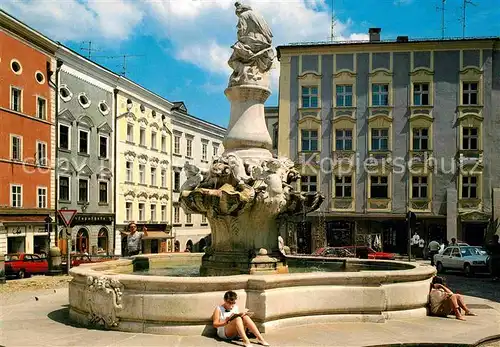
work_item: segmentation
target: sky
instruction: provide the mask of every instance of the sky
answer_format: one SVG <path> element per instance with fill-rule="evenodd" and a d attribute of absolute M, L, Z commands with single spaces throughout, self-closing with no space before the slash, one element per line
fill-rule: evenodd
<path fill-rule="evenodd" d="M 229 103 L 224 95 L 231 70 L 226 63 L 232 51 L 230 47 L 236 40 L 236 28 L 237 18 L 234 13 L 234 0 L 0 0 L 0 8 L 52 39 L 62 43 L 83 55 L 88 56 L 89 40 L 92 48 L 91 59 L 118 73 L 123 71 L 123 55 L 129 55 L 126 59 L 126 77 L 171 101 L 184 101 L 190 114 L 222 126 L 227 126 L 229 119 Z M 381 39 L 392 39 L 399 35 L 406 35 L 412 38 L 441 38 L 441 0 L 239 0 L 250 5 L 265 18 L 273 31 L 273 46 L 296 42 L 329 40 L 330 34 L 332 7 L 336 18 L 335 40 L 366 40 L 369 27 L 381 27 Z M 467 6 L 466 36 L 500 36 L 500 0 L 474 0 Z M 462 37 L 462 0 L 445 0 L 445 37 Z M 272 93 L 265 106 L 277 106 L 278 100 L 279 61 L 272 70 Z"/>

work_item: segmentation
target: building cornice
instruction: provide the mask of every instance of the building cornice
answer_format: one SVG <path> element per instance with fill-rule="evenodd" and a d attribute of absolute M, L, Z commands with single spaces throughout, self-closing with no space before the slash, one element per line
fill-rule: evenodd
<path fill-rule="evenodd" d="M 226 132 L 226 128 L 225 128 L 195 117 L 190 115 L 175 111 L 171 115 L 173 126 L 181 126 L 186 128 L 190 128 L 194 131 L 198 133 L 206 133 L 207 135 L 216 136 L 223 138 Z"/>

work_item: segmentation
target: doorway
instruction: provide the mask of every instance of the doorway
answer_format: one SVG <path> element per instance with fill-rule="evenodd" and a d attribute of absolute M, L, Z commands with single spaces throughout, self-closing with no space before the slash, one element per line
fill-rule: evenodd
<path fill-rule="evenodd" d="M 151 242 L 151 253 L 155 254 L 159 253 L 159 244 L 158 239 L 152 239 Z"/>
<path fill-rule="evenodd" d="M 463 241 L 473 246 L 483 246 L 485 242 L 485 238 L 487 230 L 488 223 L 483 222 L 477 223 L 468 222 L 462 224 L 462 231 Z"/>
<path fill-rule="evenodd" d="M 353 237 L 354 223 L 345 221 L 330 221 L 326 223 L 326 230 L 327 247 L 336 247 L 349 246 L 353 244 Z"/>

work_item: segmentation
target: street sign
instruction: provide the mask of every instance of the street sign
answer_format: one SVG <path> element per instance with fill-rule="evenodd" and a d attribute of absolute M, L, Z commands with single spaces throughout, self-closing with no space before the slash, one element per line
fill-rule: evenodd
<path fill-rule="evenodd" d="M 58 210 L 58 213 L 66 227 L 68 227 L 72 224 L 71 223 L 77 212 L 77 210 L 61 209 L 62 210 Z"/>

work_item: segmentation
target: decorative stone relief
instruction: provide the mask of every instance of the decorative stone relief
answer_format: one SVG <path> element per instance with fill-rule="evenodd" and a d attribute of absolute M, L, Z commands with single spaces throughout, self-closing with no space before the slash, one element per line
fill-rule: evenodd
<path fill-rule="evenodd" d="M 145 127 L 148 125 L 148 122 L 146 118 L 145 117 L 141 117 L 138 121 L 138 124 L 139 122 L 140 126 Z"/>
<path fill-rule="evenodd" d="M 134 161 L 136 157 L 137 156 L 135 152 L 129 150 L 129 151 L 124 152 L 124 156 L 127 162 L 128 161 Z"/>
<path fill-rule="evenodd" d="M 137 193 L 137 198 L 141 201 L 145 201 L 148 197 L 148 193 L 147 193 L 144 191 L 140 192 L 138 195 Z"/>
<path fill-rule="evenodd" d="M 148 156 L 145 154 L 141 154 L 137 157 L 140 164 L 146 164 L 148 161 Z"/>
<path fill-rule="evenodd" d="M 161 167 L 166 168 L 167 168 L 169 163 L 168 160 L 161 160 L 159 163 Z"/>
<path fill-rule="evenodd" d="M 87 287 L 86 292 L 89 312 L 88 317 L 90 324 L 100 324 L 107 328 L 115 327 L 119 325 L 119 319 L 116 314 L 123 308 L 122 304 L 123 286 L 119 281 L 111 278 L 103 277 L 95 277 L 89 276 L 87 279 Z"/>
<path fill-rule="evenodd" d="M 124 196 L 127 201 L 128 200 L 132 200 L 134 199 L 136 195 L 134 191 L 130 190 L 129 190 L 124 193 Z"/>
<path fill-rule="evenodd" d="M 159 160 L 159 159 L 155 157 L 151 157 L 149 160 L 151 166 L 154 167 L 158 166 Z"/>

